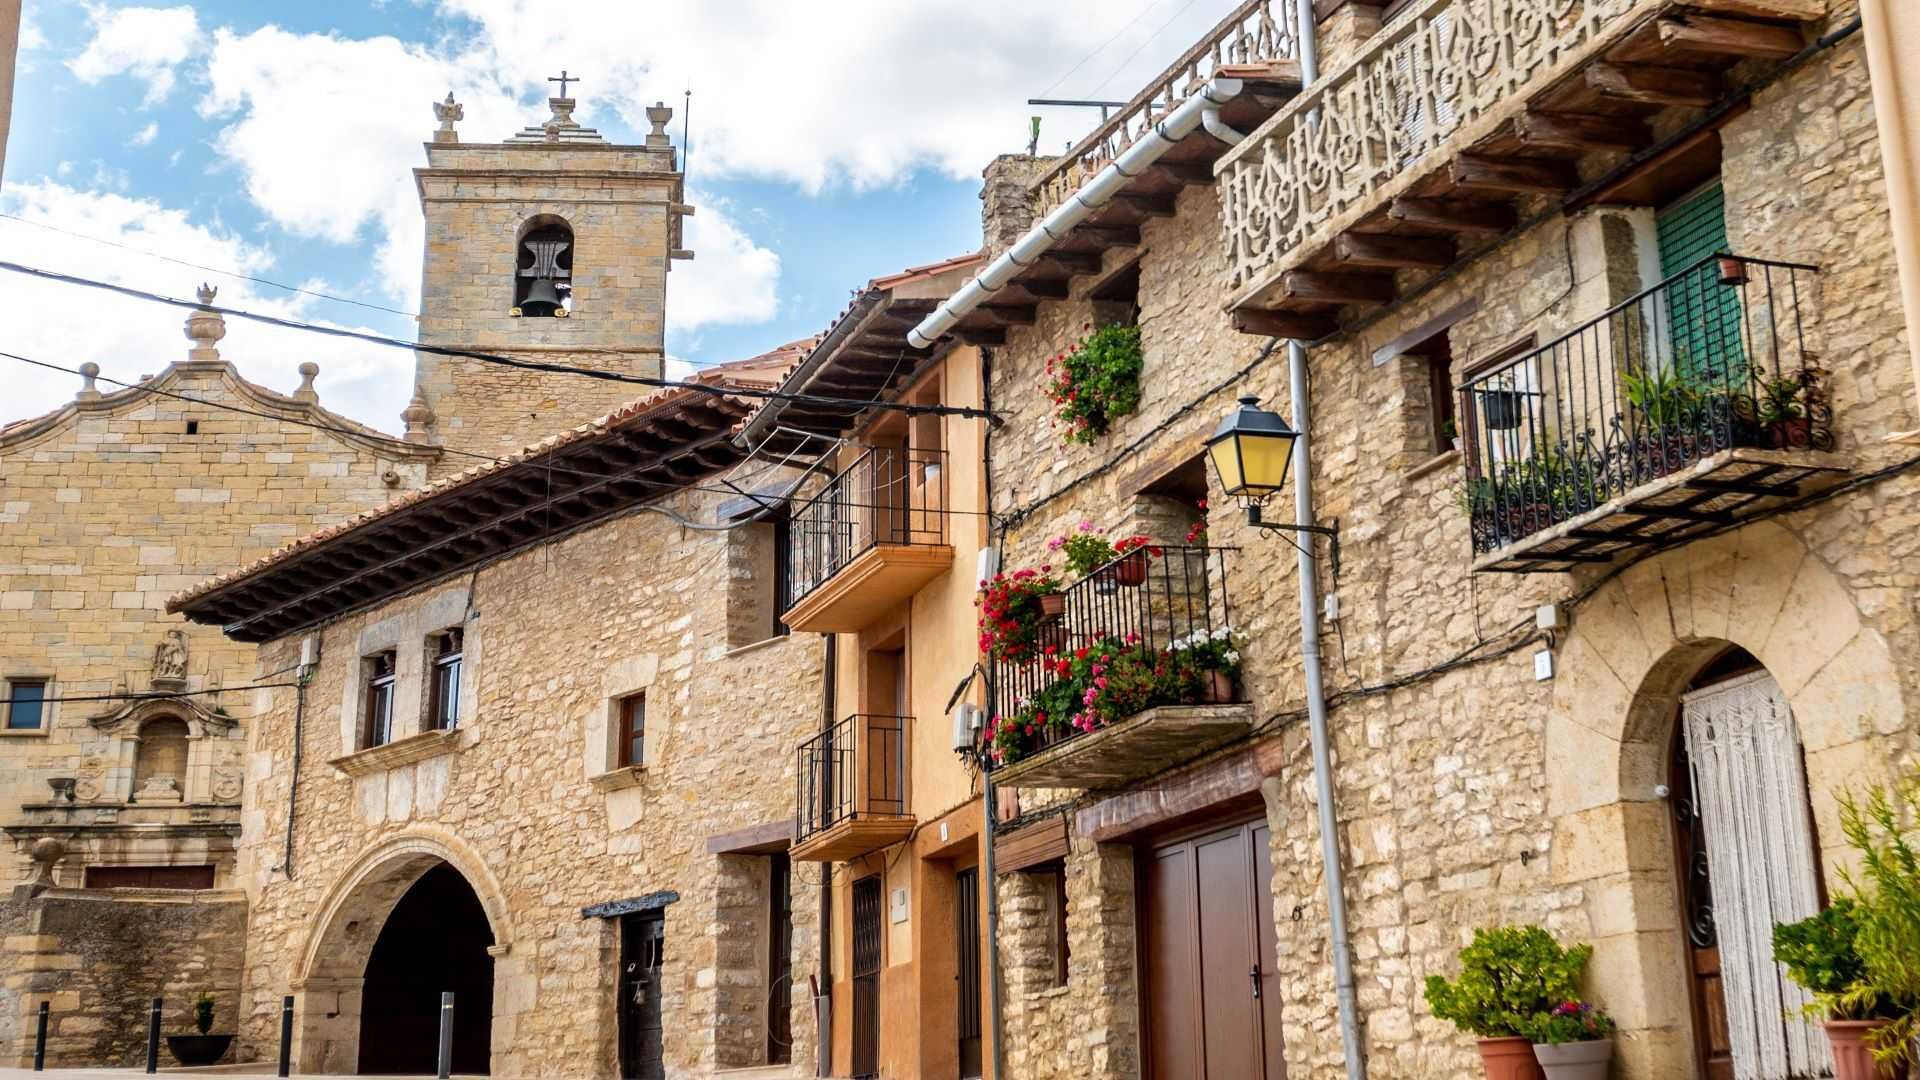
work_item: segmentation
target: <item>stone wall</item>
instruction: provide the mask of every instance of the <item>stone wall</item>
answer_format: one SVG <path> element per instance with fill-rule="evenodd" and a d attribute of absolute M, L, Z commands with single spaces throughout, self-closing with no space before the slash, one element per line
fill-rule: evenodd
<path fill-rule="evenodd" d="M 1455 952 L 1477 925 L 1530 921 L 1599 947 L 1588 989 L 1621 1019 L 1624 1077 L 1673 1076 L 1690 1067 L 1691 1041 L 1664 803 L 1657 798 L 1679 690 L 1714 650 L 1734 642 L 1761 658 L 1789 695 L 1808 755 L 1809 790 L 1822 838 L 1832 838 L 1832 791 L 1914 760 L 1917 733 L 1906 712 L 1920 697 L 1911 562 L 1920 488 L 1909 474 L 1614 571 L 1566 575 L 1471 575 L 1466 519 L 1455 505 L 1458 459 L 1434 453 L 1422 360 L 1374 358 L 1380 347 L 1471 298 L 1479 309 L 1452 326 L 1453 376 L 1529 334 L 1549 341 L 1642 287 L 1651 211 L 1604 207 L 1542 222 L 1312 352 L 1314 485 L 1320 520 L 1341 522 L 1343 569 L 1320 586 L 1339 597 L 1340 619 L 1322 624 L 1347 905 L 1371 1076 L 1465 1075 L 1476 1068 L 1471 1042 L 1431 1016 L 1419 990 L 1426 975 L 1455 971 Z M 1217 200 L 1198 187 L 1180 195 L 1177 216 L 1144 226 L 1140 300 L 1146 367 L 1141 408 L 1090 448 L 1059 445 L 1041 388 L 1044 358 L 1075 341 L 1092 308 L 1083 300 L 1042 304 L 1036 326 L 1013 329 L 995 364 L 994 510 L 1015 515 L 1003 566 L 1046 562 L 1045 540 L 1083 517 L 1112 528 L 1154 518 L 1136 492 L 1192 457 L 1240 392 L 1287 412 L 1285 351 L 1225 325 Z M 1723 132 L 1730 238 L 1737 253 L 1821 264 L 1801 311 L 1829 366 L 1842 451 L 1860 473 L 1897 461 L 1884 436 L 1913 426 L 1867 83 L 1858 41 L 1849 41 L 1758 96 Z M 1238 549 L 1230 568 L 1236 624 L 1251 634 L 1246 685 L 1262 719 L 1255 733 L 1264 769 L 1287 1064 L 1293 1077 L 1340 1076 L 1341 1054 L 1300 670 L 1295 551 L 1254 529 L 1216 492 L 1209 542 Z M 1131 953 L 1080 949 L 1130 889 L 1129 878 L 1103 889 L 1076 837 L 1071 915 L 1074 959 L 1067 993 L 1022 986 L 1032 969 L 1031 896 L 1017 878 L 1001 881 L 1011 1076 L 1138 1076 L 1137 1059 L 1114 1051 L 1097 1061 L 1079 1038 L 1102 1027 L 1080 1019 L 1103 993 L 1129 1008 L 1122 971 Z M 1558 602 L 1573 626 L 1552 639 L 1529 638 L 1536 606 Z M 1022 792 L 1023 811 L 1061 800 L 1096 803 L 1091 794 Z M 1555 678 L 1535 681 L 1533 653 L 1554 652 Z M 1828 874 L 1843 853 L 1828 845 Z"/>
<path fill-rule="evenodd" d="M 581 917 L 584 906 L 668 891 L 663 1008 L 669 1075 L 704 1075 L 718 1066 L 750 1064 L 764 1043 L 764 1001 L 745 975 L 751 956 L 737 944 L 759 934 L 743 922 L 755 889 L 736 857 L 708 853 L 709 836 L 791 820 L 795 746 L 818 725 L 822 650 L 816 638 L 796 636 L 730 648 L 728 535 L 687 530 L 656 514 L 629 515 L 341 620 L 318 632 L 322 659 L 308 688 L 298 793 L 288 806 L 296 692 L 261 691 L 263 719 L 251 730 L 243 881 L 253 896 L 244 1034 L 257 1047 L 272 1038 L 281 993 L 301 994 L 301 1068 L 351 1071 L 358 1037 L 359 974 L 385 912 L 413 879 L 437 861 L 451 862 L 476 890 L 495 933 L 493 1071 L 510 1075 L 608 1074 L 614 1070 L 618 921 Z M 468 642 L 484 643 L 468 664 L 474 706 L 452 741 L 431 732 L 370 752 L 352 755 L 350 704 L 363 646 L 397 622 L 419 627 L 464 615 Z M 620 769 L 608 758 L 617 700 L 645 692 L 647 748 L 643 768 Z M 793 875 L 795 980 L 803 986 L 817 949 L 814 876 Z M 805 993 L 794 994 L 795 1069 L 812 1060 L 812 1019 Z M 262 672 L 295 662 L 300 642 L 291 638 L 262 647 Z M 282 869 L 281 832 L 290 808 L 295 815 L 291 873 Z M 673 504 L 693 518 L 712 517 L 715 499 Z"/>
<path fill-rule="evenodd" d="M 246 902 L 243 894 L 228 892 L 179 893 L 154 890 L 52 890 L 28 897 L 22 888 L 0 908 L 0 1065 L 31 1067 L 40 1001 L 51 1002 L 46 1063 L 53 1068 L 136 1066 L 144 1061 L 150 1000 L 163 999 L 162 1035 L 193 1032 L 193 1002 L 204 992 L 216 998 L 214 1033 L 234 1032 L 246 937 Z M 172 1064 L 163 1045 L 162 1064 Z M 225 1061 L 250 1060 L 230 1055 Z"/>
<path fill-rule="evenodd" d="M 320 407 L 311 382 L 288 396 L 253 386 L 207 347 L 155 377 L 146 388 L 104 393 L 88 388 L 62 409 L 0 431 L 0 679 L 48 678 L 48 698 L 81 697 L 151 690 L 156 650 L 173 630 L 185 634 L 184 690 L 245 684 L 255 677 L 254 649 L 163 613 L 166 597 L 200 580 L 258 558 L 291 538 L 337 522 L 424 481 L 429 452 L 398 445 Z M 72 853 L 60 866 L 61 883 L 78 885 L 87 863 L 220 863 L 221 885 L 231 865 L 231 838 L 216 839 L 214 856 L 192 827 L 228 821 L 238 805 L 240 739 L 231 723 L 244 721 L 252 703 L 250 692 L 194 697 L 192 707 L 130 710 L 126 701 L 54 701 L 40 730 L 0 730 L 0 817 L 18 846 L 0 866 L 0 881 L 24 876 L 30 865 L 23 846 L 36 835 L 66 835 Z M 190 740 L 189 766 L 172 801 L 129 806 L 142 724 L 165 715 L 186 720 L 203 739 Z M 75 778 L 77 803 L 54 806 L 49 777 Z M 257 412 L 257 416 L 168 397 L 156 390 Z M 182 828 L 126 831 L 135 819 Z"/>

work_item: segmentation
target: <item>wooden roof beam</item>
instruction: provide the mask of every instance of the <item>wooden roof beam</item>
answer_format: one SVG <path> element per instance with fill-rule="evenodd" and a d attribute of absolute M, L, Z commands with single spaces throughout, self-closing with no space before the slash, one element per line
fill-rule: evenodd
<path fill-rule="evenodd" d="M 1516 219 L 1512 207 L 1502 204 L 1461 204 L 1432 199 L 1403 197 L 1394 200 L 1388 211 L 1389 219 L 1403 224 L 1455 233 L 1494 235 L 1505 233 L 1515 227 Z"/>
<path fill-rule="evenodd" d="M 1448 164 L 1448 178 L 1455 188 L 1463 191 L 1502 194 L 1562 194 L 1577 186 L 1577 177 L 1566 163 L 1531 159 L 1509 159 L 1463 154 Z"/>
<path fill-rule="evenodd" d="M 1719 77 L 1713 73 L 1680 68 L 1595 62 L 1585 69 L 1584 78 L 1588 86 L 1610 100 L 1630 104 L 1663 107 L 1673 106 L 1703 108 L 1713 104 L 1719 93 Z"/>
<path fill-rule="evenodd" d="M 1285 299 L 1336 304 L 1382 304 L 1391 302 L 1396 295 L 1393 277 L 1389 274 L 1375 273 L 1338 273 L 1303 271 L 1292 271 L 1282 276 L 1281 293 Z"/>
<path fill-rule="evenodd" d="M 1122 192 L 1114 196 L 1107 205 L 1123 208 L 1145 217 L 1173 217 L 1176 212 L 1175 202 L 1173 198 Z"/>
<path fill-rule="evenodd" d="M 1692 52 L 1745 58 L 1750 57 L 1779 60 L 1795 56 L 1806 44 L 1797 30 L 1787 26 L 1692 14 L 1673 14 L 1662 18 L 1658 26 L 1659 39 L 1664 46 Z"/>
<path fill-rule="evenodd" d="M 1578 153 L 1599 152 L 1634 152 L 1646 145 L 1650 139 L 1645 123 L 1636 118 L 1528 111 L 1515 120 L 1515 133 L 1524 147 L 1541 150 Z"/>
<path fill-rule="evenodd" d="M 1334 320 L 1325 316 L 1307 315 L 1256 309 L 1238 309 L 1230 313 L 1234 329 L 1242 333 L 1271 336 L 1304 341 L 1314 341 L 1327 336 L 1338 328 Z"/>
<path fill-rule="evenodd" d="M 1335 260 L 1342 269 L 1420 269 L 1437 270 L 1449 266 L 1456 259 L 1456 245 L 1452 238 L 1359 233 L 1347 232 L 1337 237 L 1335 243 Z"/>

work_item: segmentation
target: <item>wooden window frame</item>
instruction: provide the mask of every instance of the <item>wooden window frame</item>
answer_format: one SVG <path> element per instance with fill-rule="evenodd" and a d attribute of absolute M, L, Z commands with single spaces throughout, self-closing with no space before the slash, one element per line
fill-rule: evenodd
<path fill-rule="evenodd" d="M 429 666 L 429 704 L 427 718 L 427 729 L 449 731 L 458 729 L 460 686 L 464 674 L 464 630 L 458 626 L 432 634 L 433 652 Z"/>
<path fill-rule="evenodd" d="M 1068 985 L 1071 953 L 1068 924 L 1069 899 L 1067 885 L 1067 874 L 1064 860 L 1051 865 L 1046 872 L 1052 881 L 1054 891 L 1052 900 L 1053 916 L 1052 958 L 1054 962 L 1053 986 L 1057 988 Z"/>
<path fill-rule="evenodd" d="M 645 767 L 645 712 L 646 694 L 642 692 L 618 698 L 618 736 L 615 748 L 614 769 Z"/>
<path fill-rule="evenodd" d="M 361 738 L 361 749 L 372 749 L 392 741 L 394 705 L 397 686 L 397 654 L 394 649 L 369 655 L 364 662 L 366 667 L 363 690 L 364 697 Z"/>
<path fill-rule="evenodd" d="M 50 677 L 32 676 L 20 676 L 6 679 L 4 683 L 7 701 L 5 726 L 2 730 L 13 732 L 44 731 L 49 727 L 48 693 L 53 681 Z M 37 702 L 37 723 L 31 726 L 17 725 L 14 718 L 18 704 L 14 699 L 24 687 L 38 688 L 39 698 Z"/>

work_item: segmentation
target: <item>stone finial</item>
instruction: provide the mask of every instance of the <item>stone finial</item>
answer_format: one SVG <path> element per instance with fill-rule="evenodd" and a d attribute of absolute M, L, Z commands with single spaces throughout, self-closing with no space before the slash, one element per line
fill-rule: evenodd
<path fill-rule="evenodd" d="M 84 401 L 98 400 L 101 396 L 96 384 L 100 369 L 97 363 L 89 361 L 82 364 L 79 369 L 83 379 L 83 385 L 77 396 L 77 400 Z"/>
<path fill-rule="evenodd" d="M 67 845 L 57 837 L 45 836 L 34 840 L 28 847 L 27 852 L 34 862 L 34 875 L 22 888 L 30 895 L 55 887 L 54 867 L 67 853 Z M 19 897 L 19 890 L 14 894 Z"/>
<path fill-rule="evenodd" d="M 433 141 L 437 143 L 458 143 L 459 139 L 454 126 L 455 122 L 464 119 L 464 106 L 455 101 L 453 93 L 449 91 L 444 101 L 433 103 L 434 114 L 440 125 L 434 134 Z"/>
<path fill-rule="evenodd" d="M 309 402 L 318 402 L 318 394 L 314 384 L 320 369 L 316 362 L 308 361 L 301 363 L 298 367 L 298 371 L 302 378 L 301 383 L 292 396 L 298 400 Z"/>
<path fill-rule="evenodd" d="M 670 138 L 666 132 L 666 126 L 674 114 L 672 109 L 664 105 L 664 101 L 656 101 L 655 105 L 645 109 L 645 114 L 652 128 L 644 141 L 647 146 L 670 146 Z"/>
<path fill-rule="evenodd" d="M 195 344 L 189 353 L 189 361 L 218 361 L 220 357 L 216 344 L 226 335 L 225 319 L 211 307 L 218 289 L 203 282 L 198 291 L 198 298 L 202 307 L 191 314 L 186 321 L 185 334 Z"/>
<path fill-rule="evenodd" d="M 429 441 L 429 429 L 434 423 L 435 415 L 422 394 L 416 391 L 407 408 L 403 410 L 402 417 L 405 423 L 404 441 L 423 444 Z"/>

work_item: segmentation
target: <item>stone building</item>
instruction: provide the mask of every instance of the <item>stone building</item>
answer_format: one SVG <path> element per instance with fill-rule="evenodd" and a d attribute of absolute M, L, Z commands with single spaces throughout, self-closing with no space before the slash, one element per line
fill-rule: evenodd
<path fill-rule="evenodd" d="M 724 392 L 738 385 L 719 369 L 701 376 L 711 391 L 665 390 L 497 463 L 474 468 L 177 597 L 173 608 L 260 646 L 260 670 L 299 669 L 300 686 L 263 689 L 248 746 L 249 783 L 240 878 L 250 900 L 241 1018 L 242 1055 L 272 1053 L 283 994 L 295 997 L 297 1068 L 318 1072 L 426 1071 L 434 1066 L 439 989 L 456 993 L 455 1069 L 511 1075 L 683 1075 L 771 1064 L 770 1077 L 811 1053 L 810 1000 L 793 989 L 814 940 L 817 888 L 785 859 L 795 778 L 791 748 L 815 725 L 823 658 L 817 639 L 780 634 L 773 620 L 777 497 L 793 480 L 732 442 L 753 402 Z"/>
<path fill-rule="evenodd" d="M 255 671 L 253 649 L 165 614 L 165 597 L 224 568 L 257 558 L 296 535 L 331 525 L 423 481 L 438 451 L 376 432 L 323 408 L 315 384 L 317 365 L 302 365 L 303 384 L 288 395 L 246 381 L 217 349 L 226 328 L 220 315 L 203 307 L 186 321 L 192 347 L 184 359 L 131 387 L 99 390 L 93 365 L 73 401 L 52 412 L 0 427 L 0 522 L 0 675 L 9 705 L 0 706 L 0 820 L 13 842 L 3 876 L 10 882 L 28 877 L 30 843 L 52 837 L 68 847 L 54 880 L 68 886 L 224 888 L 231 886 L 243 774 L 240 760 Z"/>
<path fill-rule="evenodd" d="M 1349 962 L 1358 1051 L 1370 1077 L 1477 1076 L 1474 1042 L 1433 1017 L 1420 989 L 1482 925 L 1531 922 L 1596 947 L 1585 989 L 1620 1021 L 1616 1076 L 1806 1075 L 1822 1067 L 1819 1034 L 1782 1017 L 1796 997 L 1759 947 L 1772 920 L 1808 914 L 1847 857 L 1834 816 L 1836 792 L 1914 765 L 1920 682 L 1911 536 L 1920 505 L 1911 448 L 1887 440 L 1916 426 L 1866 51 L 1853 4 L 1781 0 L 1429 3 L 1314 5 L 1313 65 L 1302 59 L 1295 4 L 1251 2 L 1060 163 L 1001 160 L 987 174 L 989 256 L 1013 250 L 915 330 L 916 344 L 952 334 L 985 347 L 995 414 L 987 480 L 1005 569 L 1059 564 L 1047 541 L 1081 527 L 1148 537 L 1159 551 L 1129 583 L 1123 561 L 1072 586 L 1058 640 L 1068 651 L 1125 627 L 1162 649 L 1196 629 L 1244 632 L 1244 669 L 1226 704 L 1184 704 L 1038 734 L 990 774 L 1020 805 L 996 833 L 997 879 L 1005 1073 L 1011 1077 L 1344 1076 L 1342 959 Z M 1225 497 L 1203 446 L 1242 394 L 1307 420 L 1308 458 L 1262 520 L 1283 523 L 1295 488 L 1310 481 L 1314 520 L 1339 537 L 1272 533 Z M 1085 446 L 1062 440 L 1046 362 L 1100 323 L 1137 325 L 1143 350 L 1139 406 Z M 1348 955 L 1336 956 L 1319 824 L 1296 549 L 1308 544 L 1329 720 L 1331 798 Z M 1037 659 L 995 664 L 997 724 L 1031 720 L 1049 677 Z M 1079 194 L 1092 213 L 1028 232 Z M 1291 380 L 1289 339 L 1304 344 L 1305 384 Z M 1027 868 L 1022 852 L 1056 846 L 1064 859 Z M 1147 99 L 1166 138 L 1141 138 Z M 1133 617 L 1096 607 L 1131 595 Z M 1189 531 L 1206 497 L 1205 541 Z"/>

